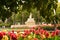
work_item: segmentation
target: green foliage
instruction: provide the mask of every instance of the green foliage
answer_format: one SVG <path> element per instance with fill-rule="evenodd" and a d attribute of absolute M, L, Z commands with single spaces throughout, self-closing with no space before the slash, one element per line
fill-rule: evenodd
<path fill-rule="evenodd" d="M 11 12 L 14 12 L 12 11 L 16 12 L 17 10 L 17 5 L 18 7 L 17 2 L 19 0 L 0 0 L 0 12 L 1 16 L 0 16 L 4 22 L 5 18 L 9 18 L 12 14 Z"/>
<path fill-rule="evenodd" d="M 0 24 L 0 27 L 4 26 L 3 25 L 3 24 L 4 23 Z"/>
<path fill-rule="evenodd" d="M 56 10 L 57 7 L 57 2 L 58 2 L 58 0 L 0 0 L 0 8 L 1 10 L 0 10 L 0 18 L 4 21 L 5 20 L 5 18 L 8 18 L 11 17 L 11 16 L 13 13 L 12 12 L 14 12 L 16 14 L 16 19 L 14 20 L 21 21 L 22 22 L 23 21 L 23 24 L 27 20 L 28 17 L 30 12 L 32 12 L 33 13 L 33 15 L 36 21 L 39 21 L 40 22 L 41 19 L 40 18 L 41 15 L 46 20 L 46 22 L 51 22 L 52 19 L 50 19 L 51 15 L 55 15 L 53 14 L 53 9 L 55 9 Z M 20 15 L 18 15 L 18 11 Z M 20 16 L 20 19 L 19 19 L 19 16 Z M 23 15 L 21 15 L 22 13 Z M 39 12 L 38 12 L 39 11 Z M 23 12 L 24 12 L 24 13 Z M 17 14 L 16 13 L 17 13 Z M 37 15 L 36 15 L 37 14 Z M 20 15 L 21 15 L 21 16 Z"/>
<path fill-rule="evenodd" d="M 1 22 L 0 27 L 5 26 L 6 27 L 10 27 L 12 25 L 9 23 L 5 24 L 7 23 L 2 23 Z"/>
<path fill-rule="evenodd" d="M 23 37 L 19 37 L 18 40 L 24 40 Z"/>
<path fill-rule="evenodd" d="M 41 27 L 45 30 L 51 31 L 54 30 L 54 27 L 44 26 L 45 27 Z"/>
<path fill-rule="evenodd" d="M 41 39 L 40 35 L 36 35 L 36 38 Z"/>
<path fill-rule="evenodd" d="M 58 2 L 57 5 L 58 5 L 57 8 L 56 13 L 59 14 L 60 14 L 60 2 Z"/>
<path fill-rule="evenodd" d="M 50 38 L 46 38 L 43 40 L 60 40 L 60 37 L 59 36 L 55 36 Z"/>

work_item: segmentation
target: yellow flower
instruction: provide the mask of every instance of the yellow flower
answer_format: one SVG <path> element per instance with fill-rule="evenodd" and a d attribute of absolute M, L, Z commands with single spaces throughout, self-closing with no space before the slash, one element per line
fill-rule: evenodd
<path fill-rule="evenodd" d="M 4 35 L 2 39 L 3 40 L 8 40 L 8 36 L 6 35 Z"/>
<path fill-rule="evenodd" d="M 41 34 L 41 37 L 42 39 L 46 38 L 45 35 Z"/>
<path fill-rule="evenodd" d="M 49 38 L 51 38 L 51 33 L 49 33 Z"/>
<path fill-rule="evenodd" d="M 21 35 L 20 33 L 16 33 L 17 39 L 19 39 Z"/>
<path fill-rule="evenodd" d="M 44 38 L 46 38 L 44 34 L 43 37 Z"/>
<path fill-rule="evenodd" d="M 30 39 L 33 37 L 29 36 L 27 37 Z"/>
<path fill-rule="evenodd" d="M 7 32 L 7 30 L 2 30 L 2 32 Z"/>
<path fill-rule="evenodd" d="M 35 38 L 36 35 L 34 34 L 33 38 Z"/>

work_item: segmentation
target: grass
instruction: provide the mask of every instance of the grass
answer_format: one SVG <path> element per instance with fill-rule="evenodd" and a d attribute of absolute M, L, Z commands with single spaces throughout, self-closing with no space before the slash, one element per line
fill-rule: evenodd
<path fill-rule="evenodd" d="M 20 30 L 22 32 L 27 29 L 23 29 L 19 28 L 21 29 L 17 28 L 3 28 L 5 29 L 1 28 L 0 27 L 0 31 L 6 30 L 9 31 L 15 30 L 14 31 Z M 28 28 L 28 30 L 29 30 L 29 29 Z"/>

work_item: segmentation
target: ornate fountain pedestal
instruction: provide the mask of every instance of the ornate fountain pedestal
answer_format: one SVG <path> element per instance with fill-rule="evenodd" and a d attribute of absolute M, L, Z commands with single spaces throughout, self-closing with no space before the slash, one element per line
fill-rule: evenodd
<path fill-rule="evenodd" d="M 30 12 L 30 15 L 28 19 L 25 23 L 25 25 L 35 25 L 35 21 L 33 17 L 32 19 L 32 14 Z"/>
<path fill-rule="evenodd" d="M 28 19 L 25 23 L 25 25 L 35 25 L 35 23 L 34 18 L 28 18 Z"/>

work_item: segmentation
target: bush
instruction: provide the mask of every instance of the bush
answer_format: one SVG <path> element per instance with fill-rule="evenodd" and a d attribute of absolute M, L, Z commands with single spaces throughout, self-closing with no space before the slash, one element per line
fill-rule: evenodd
<path fill-rule="evenodd" d="M 8 23 L 9 24 L 4 24 L 4 26 L 9 27 L 12 25 Z"/>
<path fill-rule="evenodd" d="M 54 27 L 44 26 L 45 27 L 41 27 L 45 30 L 46 30 L 50 31 L 56 29 Z"/>
<path fill-rule="evenodd" d="M 1 27 L 5 24 L 1 23 L 0 26 Z"/>
<path fill-rule="evenodd" d="M 12 25 L 10 23 L 6 24 L 7 23 L 2 23 L 1 22 L 0 27 L 5 26 L 6 27 L 10 27 Z"/>

